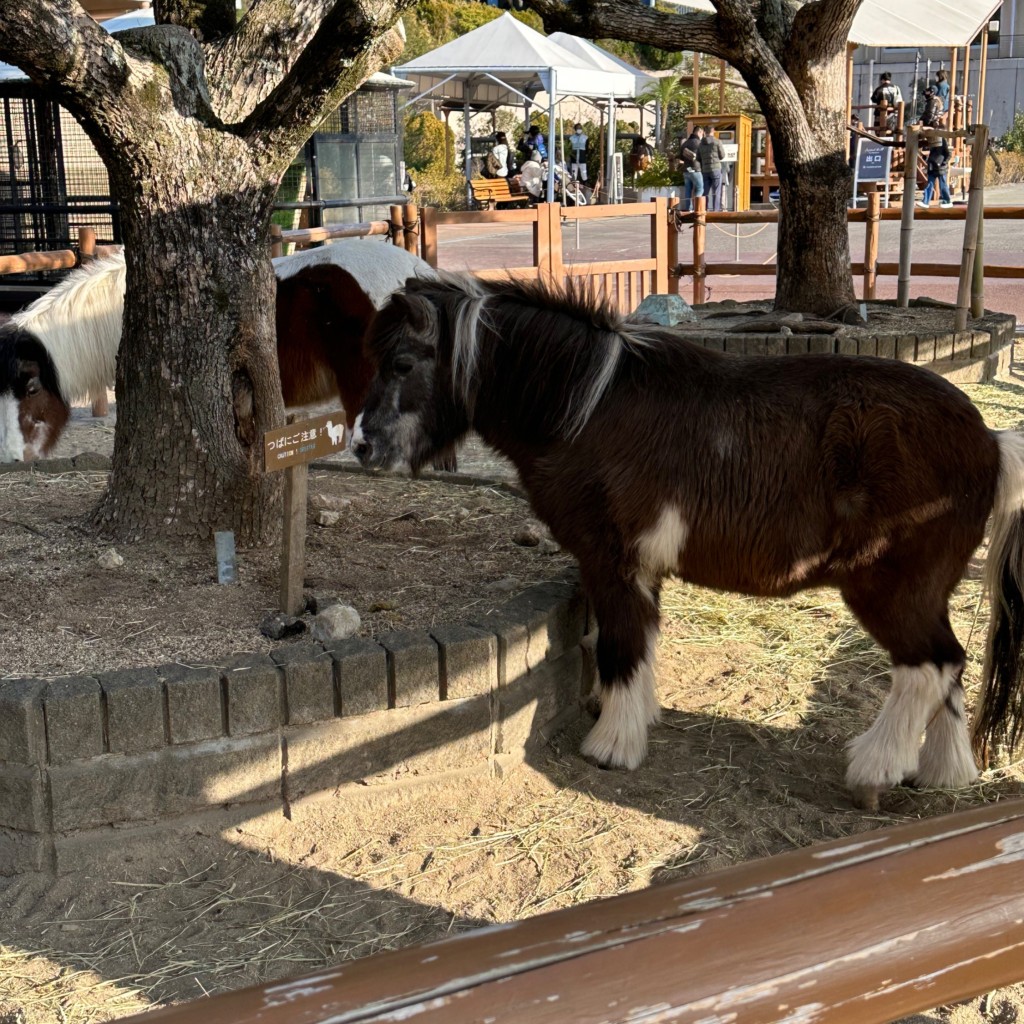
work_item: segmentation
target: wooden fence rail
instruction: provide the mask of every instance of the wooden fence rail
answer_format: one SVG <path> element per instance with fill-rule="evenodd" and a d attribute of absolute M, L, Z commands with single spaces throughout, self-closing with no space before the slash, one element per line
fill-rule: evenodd
<path fill-rule="evenodd" d="M 330 966 L 313 975 L 277 982 L 131 1018 L 125 1024 L 351 1024 L 414 1021 L 418 1024 L 593 1024 L 722 1021 L 751 1024 L 786 1021 L 807 1024 L 875 1024 L 982 993 L 1024 978 L 1024 802 L 1014 801 L 876 831 L 628 894 L 422 946 Z"/>
<path fill-rule="evenodd" d="M 420 211 L 423 258 L 434 267 L 438 266 L 438 245 L 437 230 L 439 225 L 531 225 L 533 235 L 533 257 L 531 265 L 472 271 L 476 276 L 486 279 L 513 277 L 544 280 L 560 284 L 572 278 L 584 278 L 590 293 L 606 297 L 623 313 L 630 313 L 648 294 L 668 292 L 670 269 L 676 261 L 676 232 L 670 229 L 667 199 L 660 198 L 650 202 L 618 206 L 562 207 L 558 204 L 539 204 L 533 208 L 472 212 L 444 212 L 428 207 Z M 650 253 L 648 257 L 600 262 L 571 262 L 564 259 L 563 222 L 612 218 L 647 218 L 650 228 Z"/>

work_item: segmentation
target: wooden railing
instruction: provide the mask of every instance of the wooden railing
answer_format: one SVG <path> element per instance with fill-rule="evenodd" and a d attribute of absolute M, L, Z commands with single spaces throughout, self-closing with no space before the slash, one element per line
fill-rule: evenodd
<path fill-rule="evenodd" d="M 326 966 L 313 975 L 268 984 L 131 1018 L 125 1024 L 358 1024 L 409 1021 L 419 1024 L 615 1024 L 628 1021 L 733 1021 L 750 1024 L 797 1020 L 817 1024 L 876 1024 L 986 992 L 1024 978 L 1024 802 L 1014 801 L 857 835 L 735 867 L 409 949 Z"/>
<path fill-rule="evenodd" d="M 570 279 L 584 278 L 592 294 L 607 297 L 621 312 L 630 313 L 648 294 L 668 292 L 669 271 L 674 261 L 671 246 L 675 233 L 669 229 L 668 200 L 660 197 L 650 202 L 617 206 L 562 207 L 558 204 L 539 204 L 534 208 L 467 212 L 444 212 L 428 207 L 419 212 L 422 229 L 422 257 L 433 266 L 438 266 L 438 225 L 530 225 L 533 236 L 533 257 L 530 265 L 470 271 L 477 276 L 487 279 L 514 277 L 562 283 Z M 566 261 L 563 256 L 563 227 L 565 222 L 614 218 L 647 218 L 650 223 L 650 253 L 648 257 L 612 261 L 584 262 Z"/>

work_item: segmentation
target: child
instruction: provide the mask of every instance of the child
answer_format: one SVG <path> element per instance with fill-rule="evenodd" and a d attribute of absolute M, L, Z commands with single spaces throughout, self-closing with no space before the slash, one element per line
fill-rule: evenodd
<path fill-rule="evenodd" d="M 933 142 L 930 149 L 927 164 L 927 182 L 922 201 L 918 204 L 924 208 L 928 208 L 937 181 L 940 197 L 940 207 L 949 209 L 953 206 L 947 182 L 947 171 L 950 153 L 947 140 L 943 136 L 937 143 Z"/>

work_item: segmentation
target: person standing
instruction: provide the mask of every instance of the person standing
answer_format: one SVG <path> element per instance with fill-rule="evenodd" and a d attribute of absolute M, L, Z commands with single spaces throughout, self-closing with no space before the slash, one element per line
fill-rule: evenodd
<path fill-rule="evenodd" d="M 895 129 L 897 121 L 896 106 L 904 100 L 900 88 L 892 83 L 892 76 L 890 72 L 881 73 L 879 84 L 871 95 L 871 101 L 876 107 L 875 125 L 876 129 Z"/>
<path fill-rule="evenodd" d="M 586 151 L 588 140 L 581 124 L 577 123 L 574 127 L 574 132 L 569 137 L 571 155 L 570 162 L 570 174 L 578 180 L 584 182 L 588 181 L 588 175 L 586 161 Z"/>
<path fill-rule="evenodd" d="M 495 136 L 495 144 L 490 151 L 488 163 L 488 170 L 496 177 L 508 177 L 509 173 L 508 159 L 509 155 L 509 148 L 506 133 L 498 131 Z"/>
<path fill-rule="evenodd" d="M 707 200 L 707 211 L 720 211 L 722 207 L 722 163 L 726 155 L 723 145 L 715 136 L 713 127 L 708 125 L 704 137 L 700 143 L 697 154 L 703 178 L 703 190 Z"/>
<path fill-rule="evenodd" d="M 930 149 L 927 164 L 927 181 L 922 200 L 918 204 L 924 208 L 928 208 L 937 182 L 940 198 L 940 207 L 949 209 L 953 206 L 947 182 L 947 172 L 950 154 L 950 150 L 946 138 L 942 137 L 937 142 L 933 142 Z"/>
<path fill-rule="evenodd" d="M 691 147 L 684 143 L 679 152 L 679 163 L 683 170 L 684 188 L 683 207 L 686 212 L 694 208 L 694 199 L 704 195 L 703 177 L 700 167 L 696 147 Z"/>
<path fill-rule="evenodd" d="M 548 155 L 545 143 L 545 139 L 538 126 L 531 124 L 526 140 L 527 145 L 533 150 L 532 159 L 539 161 L 546 160 Z"/>
<path fill-rule="evenodd" d="M 950 96 L 950 87 L 946 70 L 940 68 L 936 73 L 935 77 L 936 81 L 934 87 L 936 96 L 939 98 L 942 104 L 942 112 L 945 116 L 949 110 Z"/>

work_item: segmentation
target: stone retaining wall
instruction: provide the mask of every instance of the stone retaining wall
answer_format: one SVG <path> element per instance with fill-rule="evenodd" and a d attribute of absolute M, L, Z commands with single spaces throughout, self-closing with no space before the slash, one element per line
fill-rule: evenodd
<path fill-rule="evenodd" d="M 287 815 L 292 801 L 351 785 L 374 786 L 454 771 L 492 773 L 523 758 L 573 715 L 593 683 L 585 600 L 574 581 L 536 584 L 498 610 L 470 623 L 345 641 L 329 648 L 305 640 L 264 655 L 237 655 L 218 667 L 169 665 L 50 680 L 20 679 L 0 682 L 0 875 L 28 869 L 64 870 L 85 842 L 116 837 L 116 829 L 237 808 L 240 823 L 256 811 L 277 808 Z"/>

